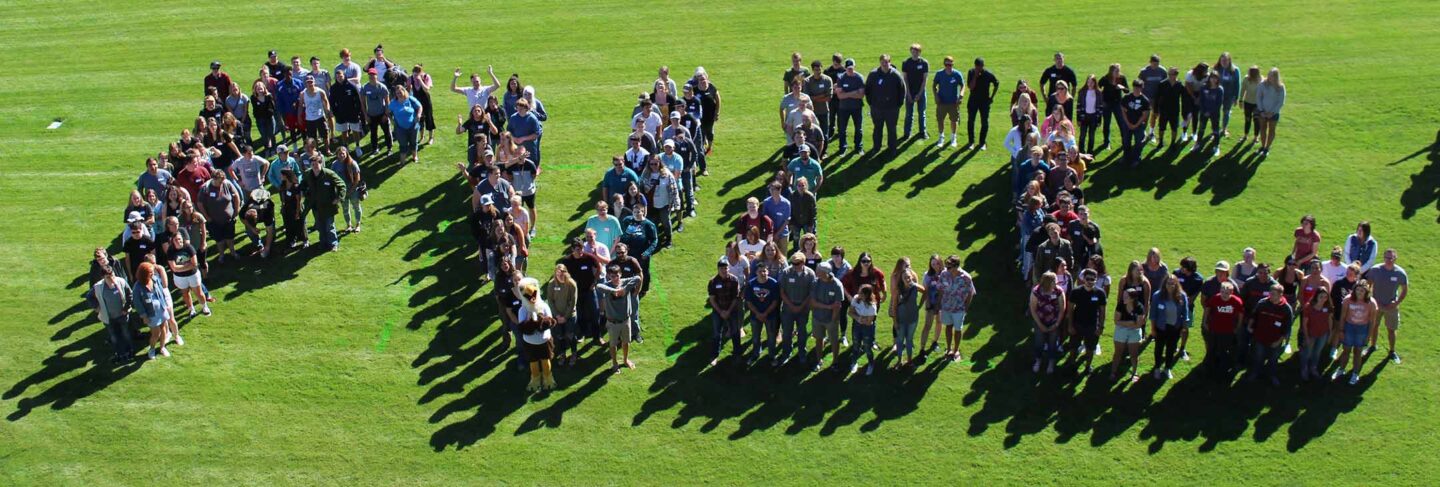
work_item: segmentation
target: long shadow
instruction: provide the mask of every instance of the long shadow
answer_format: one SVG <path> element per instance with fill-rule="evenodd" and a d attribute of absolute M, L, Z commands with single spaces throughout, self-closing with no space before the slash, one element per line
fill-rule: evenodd
<path fill-rule="evenodd" d="M 1254 143 L 1241 148 L 1232 149 L 1231 153 L 1206 167 L 1200 174 L 1193 194 L 1199 195 L 1209 191 L 1212 195 L 1210 205 L 1218 205 L 1243 193 L 1249 182 L 1255 175 L 1264 159 L 1254 151 Z"/>
<path fill-rule="evenodd" d="M 724 196 L 738 187 L 748 183 L 757 178 L 767 174 L 772 174 L 781 166 L 780 162 L 784 151 L 783 147 L 778 149 L 764 160 L 752 166 L 744 172 L 735 176 L 723 183 L 717 192 L 717 196 Z"/>
<path fill-rule="evenodd" d="M 1440 132 L 1437 132 L 1436 141 L 1430 145 L 1394 162 L 1388 165 L 1395 166 L 1426 153 L 1429 164 L 1410 177 L 1412 183 L 1401 195 L 1400 200 L 1402 207 L 1402 217 L 1408 219 L 1413 218 L 1420 209 L 1429 206 L 1436 210 L 1440 210 Z M 1437 223 L 1440 223 L 1440 215 L 1437 215 Z"/>
<path fill-rule="evenodd" d="M 907 199 L 916 197 L 924 190 L 940 186 L 951 179 L 961 168 L 978 154 L 979 150 L 970 150 L 972 151 L 954 152 L 939 165 L 932 170 L 924 174 L 924 176 L 912 182 L 910 191 L 906 195 Z"/>
<path fill-rule="evenodd" d="M 78 401 L 101 391 L 138 370 L 143 361 L 134 364 L 114 366 L 108 364 L 109 347 L 105 330 L 101 326 L 88 336 L 59 347 L 52 354 L 41 361 L 41 369 L 11 386 L 0 398 L 6 400 L 16 399 L 16 410 L 7 415 L 8 420 L 14 422 L 27 416 L 35 409 L 47 406 L 54 410 L 66 409 Z M 85 370 L 28 397 L 21 397 L 32 387 L 81 369 Z M 82 321 L 94 321 L 87 316 Z"/>

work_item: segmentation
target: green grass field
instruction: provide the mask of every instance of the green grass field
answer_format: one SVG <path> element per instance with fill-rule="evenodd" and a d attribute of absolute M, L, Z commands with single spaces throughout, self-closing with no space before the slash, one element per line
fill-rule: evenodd
<path fill-rule="evenodd" d="M 1440 475 L 1440 396 L 1434 246 L 1440 209 L 1440 118 L 1426 92 L 1440 74 L 1440 11 L 1427 1 L 1154 3 L 1088 1 L 1054 5 L 885 2 L 631 4 L 616 2 L 427 2 L 423 4 L 338 2 L 6 2 L 0 10 L 0 97 L 0 310 L 0 485 L 257 484 L 613 484 L 1020 483 L 1429 484 Z M 1123 388 L 1065 373 L 1037 380 L 1029 371 L 1029 329 L 1011 262 L 1014 242 L 998 108 L 987 153 L 938 152 L 917 142 L 891 161 L 850 158 L 829 162 L 821 209 L 822 244 L 871 251 L 886 272 L 898 256 L 959 253 L 981 288 L 965 349 L 974 362 L 848 379 L 724 366 L 710 370 L 703 287 L 743 198 L 758 190 L 767 159 L 782 142 L 773 123 L 780 74 L 792 49 L 810 59 L 842 50 L 868 71 L 882 51 L 901 56 L 910 42 L 921 42 L 935 67 L 943 56 L 985 57 L 1007 96 L 1017 77 L 1035 79 L 1059 49 L 1083 77 L 1117 61 L 1132 75 L 1153 51 L 1186 66 L 1231 50 L 1238 65 L 1281 66 L 1290 94 L 1272 156 L 1261 162 L 1228 140 L 1214 161 L 1157 151 L 1140 170 L 1119 167 L 1105 151 L 1085 187 L 1113 269 L 1156 245 L 1173 267 L 1183 255 L 1234 261 L 1248 245 L 1272 263 L 1288 251 L 1297 217 L 1314 212 L 1327 249 L 1368 218 L 1382 247 L 1397 247 L 1413 282 L 1401 332 L 1402 366 L 1371 359 L 1360 385 L 1297 385 L 1293 364 L 1284 368 L 1285 386 L 1214 389 L 1193 370 L 1202 354 L 1198 339 L 1173 381 Z M 522 373 L 498 370 L 505 359 L 492 303 L 478 283 L 463 219 L 466 193 L 453 171 L 464 144 L 448 131 L 464 100 L 436 87 L 437 120 L 443 132 L 415 166 L 369 159 L 365 233 L 346 238 L 339 254 L 308 253 L 217 268 L 208 281 L 218 298 L 214 316 L 182 323 L 189 343 L 168 359 L 111 369 L 102 327 L 79 301 L 90 251 L 116 235 L 127 191 L 145 160 L 192 122 L 208 61 L 218 57 L 238 80 L 250 80 L 270 48 L 334 63 L 341 46 L 364 54 L 379 41 L 401 64 L 424 63 L 443 85 L 452 67 L 520 72 L 549 110 L 534 269 L 544 269 L 589 210 L 591 190 L 624 142 L 626 113 L 663 63 L 680 76 L 705 65 L 726 100 L 710 177 L 703 180 L 701 213 L 655 263 L 656 283 L 644 306 L 649 340 L 635 349 L 639 369 L 614 375 L 594 371 L 609 359 L 593 353 L 579 370 L 561 370 L 559 391 L 526 398 Z"/>

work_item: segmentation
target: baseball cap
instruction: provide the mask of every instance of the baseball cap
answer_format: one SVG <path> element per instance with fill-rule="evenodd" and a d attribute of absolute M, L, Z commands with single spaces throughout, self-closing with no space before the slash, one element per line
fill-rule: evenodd
<path fill-rule="evenodd" d="M 252 201 L 256 201 L 267 200 L 271 197 L 268 191 L 262 188 L 256 188 L 250 192 L 250 196 Z"/>
<path fill-rule="evenodd" d="M 844 66 L 847 67 L 853 67 L 855 66 L 855 62 L 853 58 L 846 58 L 844 61 Z"/>
<path fill-rule="evenodd" d="M 675 147 L 675 142 L 671 139 L 667 139 L 663 142 L 662 147 L 666 147 L 673 148 Z"/>
<path fill-rule="evenodd" d="M 672 111 L 669 116 L 672 119 L 677 119 L 681 118 L 681 115 L 679 111 Z"/>
<path fill-rule="evenodd" d="M 279 144 L 276 148 L 277 151 L 282 152 L 288 152 L 289 150 L 286 144 Z"/>
<path fill-rule="evenodd" d="M 212 69 L 219 69 L 222 65 L 222 64 L 219 60 L 215 60 L 210 63 L 211 70 Z"/>
<path fill-rule="evenodd" d="M 369 74 L 377 74 L 377 70 L 374 68 L 369 68 L 365 71 Z"/>
<path fill-rule="evenodd" d="M 267 56 L 274 57 L 272 56 L 277 56 L 277 51 L 273 49 L 272 49 L 268 51 Z"/>
<path fill-rule="evenodd" d="M 480 199 L 480 204 L 483 206 L 490 205 L 494 204 L 493 200 L 493 196 L 490 194 L 483 194 Z"/>
<path fill-rule="evenodd" d="M 1230 265 L 1226 260 L 1221 260 L 1216 263 L 1215 268 L 1216 271 L 1224 271 L 1228 272 L 1230 269 Z"/>
<path fill-rule="evenodd" d="M 802 153 L 808 153 L 810 152 L 810 148 L 808 144 L 804 144 L 806 145 L 801 145 L 798 150 Z"/>
<path fill-rule="evenodd" d="M 127 223 L 132 223 L 141 221 L 144 219 L 138 211 L 132 211 L 127 214 L 125 221 Z"/>
<path fill-rule="evenodd" d="M 821 274 L 828 275 L 832 273 L 832 265 L 828 262 L 823 262 L 818 264 L 816 269 L 817 273 Z"/>

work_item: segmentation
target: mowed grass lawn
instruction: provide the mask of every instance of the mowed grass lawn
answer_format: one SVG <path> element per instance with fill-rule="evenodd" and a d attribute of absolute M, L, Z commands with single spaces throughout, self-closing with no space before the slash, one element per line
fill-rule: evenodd
<path fill-rule="evenodd" d="M 254 484 L 1005 483 L 1430 483 L 1440 474 L 1437 408 L 1436 254 L 1440 158 L 1432 86 L 1440 11 L 1427 1 L 1154 3 L 1122 1 L 993 5 L 905 2 L 776 3 L 448 2 L 372 4 L 324 2 L 1 2 L 0 151 L 0 396 L 0 485 Z M 1158 151 L 1138 171 L 1122 167 L 1105 151 L 1085 186 L 1114 272 L 1156 245 L 1173 267 L 1186 254 L 1209 264 L 1254 245 L 1263 261 L 1279 262 L 1300 215 L 1315 213 L 1327 249 L 1368 218 L 1382 247 L 1398 247 L 1412 284 L 1401 334 L 1402 366 L 1370 361 L 1360 385 L 1300 385 L 1290 363 L 1281 387 L 1214 388 L 1194 369 L 1203 353 L 1197 338 L 1173 381 L 1122 388 L 1066 371 L 1040 380 L 1029 372 L 1029 324 L 1021 317 L 1003 147 L 1005 110 L 997 107 L 987 153 L 937 152 L 916 142 L 892 161 L 849 158 L 828 162 L 821 209 L 822 245 L 870 251 L 887 273 L 898 256 L 958 253 L 981 286 L 964 349 L 975 361 L 846 379 L 723 365 L 707 370 L 709 327 L 702 290 L 744 197 L 756 191 L 781 140 L 774 122 L 781 72 L 792 49 L 810 59 L 841 50 L 868 71 L 882 51 L 901 57 L 910 42 L 922 42 L 933 67 L 947 54 L 986 58 L 1007 99 L 1017 77 L 1036 78 L 1059 49 L 1082 76 L 1119 61 L 1131 77 L 1152 51 L 1183 67 L 1232 51 L 1238 65 L 1281 66 L 1290 94 L 1272 156 L 1262 162 L 1229 138 L 1215 161 Z M 117 235 L 127 191 L 144 162 L 193 121 L 208 61 L 220 58 L 237 80 L 250 80 L 270 48 L 334 63 L 341 46 L 363 56 L 379 41 L 402 64 L 424 63 L 435 76 L 440 135 L 416 166 L 364 160 L 372 186 L 364 233 L 346 238 L 339 254 L 308 253 L 217 267 L 209 280 L 219 300 L 212 317 L 182 323 L 189 343 L 170 358 L 125 368 L 108 368 L 102 327 L 79 302 L 89 251 Z M 609 360 L 592 353 L 579 370 L 560 370 L 558 392 L 526 398 L 522 374 L 506 369 L 488 286 L 479 286 L 463 219 L 466 192 L 454 173 L 464 145 L 450 131 L 463 100 L 443 90 L 453 67 L 482 71 L 487 63 L 536 87 L 549 112 L 534 271 L 542 274 L 589 209 L 593 187 L 622 142 L 634 97 L 665 63 L 680 77 L 705 65 L 726 100 L 710 177 L 703 180 L 700 213 L 656 261 L 654 290 L 643 306 L 648 340 L 634 350 L 639 369 L 612 375 L 595 371 Z M 1114 356 L 1107 337 L 1101 367 Z"/>

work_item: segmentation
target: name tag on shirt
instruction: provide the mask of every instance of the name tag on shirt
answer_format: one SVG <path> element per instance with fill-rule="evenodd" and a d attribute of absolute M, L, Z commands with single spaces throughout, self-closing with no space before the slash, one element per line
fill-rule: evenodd
<path fill-rule="evenodd" d="M 590 268 L 587 266 L 582 265 L 581 267 L 580 265 L 580 270 L 587 270 Z"/>
<path fill-rule="evenodd" d="M 1099 301 L 1098 297 L 1092 296 L 1090 300 L 1093 302 L 1097 302 Z"/>
<path fill-rule="evenodd" d="M 326 186 L 330 186 L 332 185 L 329 181 L 322 183 Z"/>
<path fill-rule="evenodd" d="M 796 282 L 796 279 L 794 278 L 788 278 L 788 282 L 793 284 L 794 283 Z"/>
<path fill-rule="evenodd" d="M 878 79 L 877 80 L 877 85 L 883 85 L 884 78 L 880 78 Z"/>
<path fill-rule="evenodd" d="M 713 287 L 716 289 L 723 289 L 723 285 L 721 284 L 717 284 Z"/>
<path fill-rule="evenodd" d="M 215 192 L 211 192 L 210 191 L 209 196 L 213 198 L 218 197 L 217 193 Z"/>
<path fill-rule="evenodd" d="M 1158 306 L 1157 306 L 1159 310 L 1163 310 L 1165 309 L 1165 305 L 1163 304 L 1158 304 Z"/>
<path fill-rule="evenodd" d="M 1398 276 L 1394 276 L 1390 277 L 1390 279 L 1391 282 L 1398 282 Z"/>

